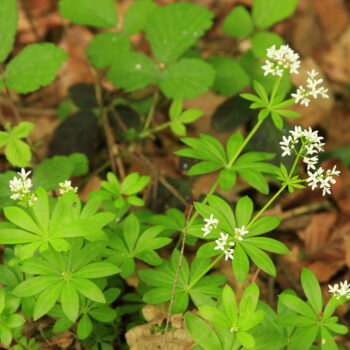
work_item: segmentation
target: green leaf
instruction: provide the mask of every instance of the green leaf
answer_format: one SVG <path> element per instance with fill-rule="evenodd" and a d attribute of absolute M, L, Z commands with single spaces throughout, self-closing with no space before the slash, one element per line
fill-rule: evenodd
<path fill-rule="evenodd" d="M 298 0 L 286 0 L 282 1 L 268 0 L 254 0 L 252 13 L 254 22 L 258 28 L 265 28 L 269 27 L 277 22 L 290 16 L 295 10 Z"/>
<path fill-rule="evenodd" d="M 147 23 L 150 15 L 157 7 L 153 0 L 139 0 L 131 4 L 128 8 L 123 21 L 123 32 L 129 35 L 132 35 L 144 30 Z"/>
<path fill-rule="evenodd" d="M 238 132 L 236 132 L 230 136 L 227 142 L 226 148 L 227 156 L 227 160 L 230 162 L 237 153 L 244 140 L 242 134 Z"/>
<path fill-rule="evenodd" d="M 208 321 L 213 323 L 217 329 L 223 328 L 224 329 L 229 329 L 231 328 L 231 324 L 229 319 L 228 319 L 226 314 L 220 310 L 214 307 L 208 306 L 203 306 L 199 308 L 199 311 L 202 317 L 206 319 Z"/>
<path fill-rule="evenodd" d="M 265 237 L 260 237 L 248 238 L 249 237 L 245 238 L 245 241 L 252 243 L 261 249 L 280 254 L 289 254 L 290 252 L 286 246 L 282 243 L 274 239 Z"/>
<path fill-rule="evenodd" d="M 252 50 L 256 57 L 264 59 L 266 59 L 266 50 L 272 46 L 275 45 L 277 48 L 284 44 L 282 37 L 275 33 L 266 31 L 261 31 L 263 32 L 258 32 L 253 35 L 252 40 Z"/>
<path fill-rule="evenodd" d="M 115 319 L 116 315 L 116 311 L 109 307 L 101 306 L 102 307 L 95 308 L 91 310 L 90 309 L 89 315 L 95 319 L 101 322 L 107 322 L 105 323 L 111 322 Z"/>
<path fill-rule="evenodd" d="M 26 138 L 34 128 L 35 124 L 34 124 L 30 122 L 21 122 L 16 126 L 14 127 L 12 131 L 12 135 L 17 138 Z"/>
<path fill-rule="evenodd" d="M 325 327 L 321 327 L 321 340 L 322 338 L 321 344 L 321 348 L 324 350 L 338 350 L 339 348 L 336 343 L 333 337 L 330 333 Z"/>
<path fill-rule="evenodd" d="M 87 49 L 87 56 L 89 60 L 95 67 L 100 69 L 111 65 L 117 57 L 119 55 L 130 51 L 130 42 L 127 37 L 119 33 L 98 33 L 92 40 L 89 45 Z"/>
<path fill-rule="evenodd" d="M 7 159 L 11 164 L 12 165 L 16 167 L 28 167 L 30 164 L 31 156 L 32 158 L 30 147 L 24 142 L 18 139 L 12 138 L 8 141 L 6 148 L 5 149 L 5 155 Z"/>
<path fill-rule="evenodd" d="M 229 190 L 235 185 L 237 178 L 236 172 L 234 170 L 230 169 L 224 169 L 220 171 L 219 176 L 219 183 L 220 187 L 224 190 Z"/>
<path fill-rule="evenodd" d="M 86 155 L 81 153 L 72 153 L 67 157 L 69 161 L 73 166 L 73 170 L 71 176 L 81 176 L 87 174 L 89 170 L 89 161 Z"/>
<path fill-rule="evenodd" d="M 276 274 L 276 269 L 270 257 L 264 252 L 253 245 L 245 241 L 241 243 L 245 251 L 254 263 L 264 271 L 269 274 L 273 276 L 277 275 Z"/>
<path fill-rule="evenodd" d="M 2 343 L 6 346 L 10 346 L 10 345 L 12 341 L 12 334 L 10 330 L 7 326 L 3 325 L 0 325 L 0 339 L 1 343 Z"/>
<path fill-rule="evenodd" d="M 16 0 L 2 0 L 0 3 L 0 64 L 6 59 L 13 48 L 17 26 L 18 16 L 17 9 Z"/>
<path fill-rule="evenodd" d="M 146 28 L 146 37 L 151 46 L 153 54 L 160 63 L 168 64 L 174 62 L 202 36 L 207 29 L 209 29 L 212 23 L 213 14 L 203 7 L 193 4 L 182 2 L 171 4 L 166 6 L 158 7 L 154 10 L 148 18 Z"/>
<path fill-rule="evenodd" d="M 253 31 L 253 22 L 250 14 L 244 6 L 238 5 L 233 8 L 231 12 L 227 15 L 223 23 L 222 27 L 222 31 L 226 34 L 230 36 L 239 38 L 243 38 L 247 37 L 251 35 Z"/>
<path fill-rule="evenodd" d="M 80 293 L 86 297 L 90 299 L 99 303 L 105 303 L 105 298 L 103 294 L 99 288 L 92 282 L 86 279 L 81 279 L 75 278 L 71 280 L 71 281 L 73 285 L 78 291 Z"/>
<path fill-rule="evenodd" d="M 118 15 L 115 0 L 60 0 L 59 5 L 59 10 L 61 15 L 75 23 L 83 25 L 88 25 L 103 28 L 112 28 L 116 26 L 118 21 Z"/>
<path fill-rule="evenodd" d="M 81 339 L 85 339 L 91 334 L 93 327 L 93 325 L 91 321 L 89 316 L 86 314 L 84 314 L 79 321 L 77 329 L 77 334 L 80 340 Z"/>
<path fill-rule="evenodd" d="M 202 110 L 196 109 L 189 109 L 182 113 L 181 114 L 179 117 L 180 122 L 185 123 L 191 123 L 193 122 L 202 116 L 204 112 Z"/>
<path fill-rule="evenodd" d="M 247 196 L 244 196 L 237 202 L 235 214 L 236 219 L 238 227 L 247 226 L 251 218 L 254 209 L 252 200 Z"/>
<path fill-rule="evenodd" d="M 255 345 L 255 341 L 253 336 L 250 334 L 246 332 L 240 331 L 237 332 L 237 337 L 240 343 L 246 348 L 251 348 Z"/>
<path fill-rule="evenodd" d="M 111 68 L 107 73 L 107 77 L 115 87 L 121 88 L 127 91 L 133 91 L 141 89 L 158 80 L 160 72 L 156 64 L 148 57 L 142 53 L 138 52 L 125 51 L 119 53 L 113 60 Z"/>
<path fill-rule="evenodd" d="M 218 56 L 214 56 L 209 59 L 209 63 L 210 63 L 216 72 L 215 80 L 212 88 L 216 93 L 221 94 L 227 96 L 236 94 L 248 86 L 250 82 L 250 78 L 244 69 L 239 62 L 233 59 L 226 57 Z"/>
<path fill-rule="evenodd" d="M 39 294 L 41 291 L 53 285 L 56 285 L 59 280 L 59 278 L 55 276 L 35 276 L 37 277 L 32 277 L 27 279 L 23 282 L 21 283 L 13 290 L 13 294 L 20 297 L 27 297 Z"/>
<path fill-rule="evenodd" d="M 248 315 L 252 314 L 255 310 L 259 299 L 259 290 L 258 286 L 254 283 L 251 283 L 244 291 L 242 297 L 239 304 L 240 314 L 240 316 L 244 315 Z"/>
<path fill-rule="evenodd" d="M 40 228 L 36 223 L 26 211 L 18 207 L 7 207 L 5 208 L 4 209 L 4 213 L 7 219 L 19 227 L 25 230 L 33 232 L 39 234 L 42 232 Z"/>
<path fill-rule="evenodd" d="M 310 303 L 316 314 L 317 315 L 322 311 L 323 301 L 321 289 L 317 279 L 310 269 L 304 268 L 303 269 L 301 273 L 301 281 L 305 295 L 306 295 Z"/>
<path fill-rule="evenodd" d="M 74 273 L 74 277 L 81 278 L 86 278 L 91 279 L 96 278 L 105 277 L 119 273 L 121 270 L 116 266 L 112 264 L 105 262 L 94 262 L 96 263 L 91 263 L 85 266 L 78 271 Z"/>
<path fill-rule="evenodd" d="M 36 320 L 40 318 L 46 314 L 50 311 L 57 301 L 61 293 L 62 287 L 62 282 L 58 283 L 56 283 L 45 289 L 39 296 L 35 304 L 33 316 L 34 320 Z"/>
<path fill-rule="evenodd" d="M 40 238 L 36 235 L 27 232 L 19 229 L 11 228 L 0 228 L 0 244 L 18 244 L 34 242 L 39 240 Z"/>
<path fill-rule="evenodd" d="M 293 335 L 290 343 L 288 347 L 288 350 L 299 350 L 302 346 L 302 349 L 310 349 L 311 346 L 315 340 L 318 332 L 319 328 L 316 324 L 315 326 L 312 326 L 298 329 Z"/>
<path fill-rule="evenodd" d="M 197 316 L 193 315 L 194 314 L 187 313 L 184 318 L 186 327 L 191 336 L 196 342 L 207 350 L 221 350 L 222 348 L 220 341 L 218 337 L 212 328 L 204 321 Z"/>
<path fill-rule="evenodd" d="M 298 297 L 293 295 L 290 295 L 285 293 L 280 295 L 279 296 L 279 300 L 286 306 L 290 309 L 297 313 L 299 313 L 309 318 L 314 318 L 314 313 L 312 308 L 305 302 Z"/>
<path fill-rule="evenodd" d="M 162 91 L 168 98 L 181 100 L 194 98 L 201 94 L 205 93 L 214 82 L 215 72 L 209 64 L 199 59 L 194 59 L 184 58 L 177 62 L 170 65 L 163 71 L 159 85 Z"/>
<path fill-rule="evenodd" d="M 20 93 L 28 93 L 36 90 L 51 83 L 56 78 L 56 72 L 61 65 L 68 57 L 66 53 L 61 49 L 50 43 L 41 43 L 28 45 L 7 65 L 5 72 L 5 80 L 8 87 L 13 90 Z"/>
<path fill-rule="evenodd" d="M 269 189 L 268 184 L 264 176 L 259 172 L 253 170 L 247 169 L 238 169 L 237 171 L 241 177 L 245 180 L 253 187 L 259 191 L 264 194 L 268 194 L 269 193 Z"/>
<path fill-rule="evenodd" d="M 6 321 L 6 326 L 10 328 L 17 328 L 21 326 L 25 323 L 25 319 L 21 315 L 17 314 L 13 314 L 8 317 Z"/>
<path fill-rule="evenodd" d="M 170 125 L 171 130 L 177 135 L 181 136 L 185 136 L 186 134 L 186 127 L 179 121 L 175 121 L 177 120 L 173 121 L 172 121 Z"/>
<path fill-rule="evenodd" d="M 235 294 L 232 289 L 229 285 L 225 285 L 225 286 L 222 293 L 222 299 L 226 313 L 227 314 L 229 318 L 229 322 L 232 324 L 236 324 L 238 316 L 238 314 L 236 298 Z"/>
<path fill-rule="evenodd" d="M 237 244 L 235 248 L 234 254 L 234 258 L 232 262 L 232 266 L 234 274 L 238 282 L 243 283 L 248 275 L 249 269 L 250 263 L 249 265 L 249 260 L 246 253 L 239 243 Z"/>
<path fill-rule="evenodd" d="M 170 120 L 176 120 L 177 118 L 181 113 L 183 109 L 183 104 L 181 100 L 173 100 L 173 101 L 170 106 L 169 113 Z"/>
<path fill-rule="evenodd" d="M 75 287 L 75 283 L 72 282 L 74 281 L 66 281 L 63 286 L 61 294 L 61 298 L 60 298 L 63 311 L 67 317 L 69 319 L 74 322 L 77 319 L 79 310 L 79 299 L 77 291 Z"/>

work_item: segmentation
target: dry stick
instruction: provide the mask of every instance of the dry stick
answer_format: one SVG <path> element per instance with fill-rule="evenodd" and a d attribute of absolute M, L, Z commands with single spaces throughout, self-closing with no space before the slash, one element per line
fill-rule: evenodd
<path fill-rule="evenodd" d="M 109 123 L 107 112 L 104 103 L 102 93 L 102 89 L 98 72 L 93 71 L 96 79 L 95 86 L 96 97 L 97 99 L 100 111 L 100 118 L 101 118 L 107 142 L 108 152 L 113 173 L 117 173 L 117 166 L 118 168 L 118 172 L 121 179 L 124 179 L 125 175 L 125 170 L 122 162 L 118 155 L 120 153 L 119 148 L 115 140 L 114 134 L 112 129 Z"/>
<path fill-rule="evenodd" d="M 186 224 L 183 233 L 183 238 L 181 247 L 179 260 L 177 269 L 174 281 L 171 297 L 167 316 L 166 325 L 165 327 L 163 341 L 162 350 L 165 350 L 166 341 L 168 328 L 169 326 L 173 302 L 175 295 L 176 286 L 178 281 L 179 276 L 182 262 L 182 260 L 184 253 L 185 243 L 188 227 L 190 217 L 192 212 L 193 206 L 194 205 L 191 205 L 186 219 Z"/>

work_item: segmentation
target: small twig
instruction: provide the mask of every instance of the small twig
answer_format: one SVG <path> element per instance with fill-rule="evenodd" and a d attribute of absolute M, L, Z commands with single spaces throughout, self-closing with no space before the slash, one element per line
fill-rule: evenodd
<path fill-rule="evenodd" d="M 143 131 L 148 130 L 153 118 L 156 107 L 158 101 L 159 95 L 159 90 L 157 89 L 153 96 L 152 103 L 151 107 L 147 116 L 144 126 Z"/>
<path fill-rule="evenodd" d="M 164 334 L 163 341 L 162 350 L 165 350 L 166 341 L 168 329 L 170 321 L 172 307 L 175 295 L 176 287 L 178 280 L 180 272 L 182 261 L 182 260 L 184 253 L 185 244 L 188 227 L 189 222 L 193 207 L 193 205 L 191 205 L 188 212 L 186 220 L 186 224 L 183 233 L 183 238 L 181 247 L 179 260 L 177 270 L 175 276 L 173 287 L 170 300 L 169 306 Z"/>
<path fill-rule="evenodd" d="M 251 280 L 251 283 L 255 283 L 256 280 L 261 270 L 262 269 L 258 268 L 257 269 L 254 274 Z"/>
<path fill-rule="evenodd" d="M 111 111 L 118 124 L 124 133 L 126 133 L 128 130 L 128 128 L 121 117 L 116 108 L 114 105 L 110 105 L 108 108 L 109 111 Z"/>

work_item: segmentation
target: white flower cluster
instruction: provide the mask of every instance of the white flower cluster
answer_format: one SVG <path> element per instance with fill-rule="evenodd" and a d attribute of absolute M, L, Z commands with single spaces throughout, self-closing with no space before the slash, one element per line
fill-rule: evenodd
<path fill-rule="evenodd" d="M 270 58 L 265 61 L 265 65 L 261 67 L 263 68 L 265 76 L 269 74 L 276 76 L 282 76 L 284 71 L 288 69 L 291 74 L 298 74 L 298 69 L 300 66 L 300 60 L 299 55 L 292 50 L 288 45 L 282 45 L 278 50 L 274 44 L 273 46 L 267 49 L 267 57 Z"/>
<path fill-rule="evenodd" d="M 59 193 L 60 195 L 64 195 L 65 193 L 70 192 L 77 193 L 77 187 L 72 187 L 71 182 L 70 180 L 67 180 L 64 182 L 59 183 Z"/>
<path fill-rule="evenodd" d="M 329 292 L 338 299 L 339 299 L 343 296 L 347 297 L 345 298 L 350 298 L 350 284 L 349 284 L 346 279 L 344 282 L 340 282 L 340 284 L 336 284 L 333 286 L 329 285 Z"/>
<path fill-rule="evenodd" d="M 204 220 L 206 223 L 204 227 L 200 229 L 204 232 L 203 235 L 204 237 L 211 233 L 212 230 L 216 228 L 219 222 L 216 218 L 215 219 L 212 213 L 209 218 Z"/>
<path fill-rule="evenodd" d="M 323 79 L 318 79 L 315 77 L 319 74 L 314 70 L 307 72 L 307 76 L 308 75 L 306 88 L 300 85 L 296 92 L 290 95 L 295 98 L 295 102 L 307 106 L 309 105 L 311 95 L 315 100 L 319 95 L 323 98 L 328 98 L 328 89 L 320 85 L 323 81 Z"/>
<path fill-rule="evenodd" d="M 22 168 L 20 172 L 16 173 L 20 176 L 18 177 L 15 176 L 12 180 L 10 180 L 9 184 L 12 194 L 10 198 L 16 200 L 23 201 L 26 205 L 31 206 L 32 206 L 37 199 L 37 198 L 34 193 L 32 193 L 30 189 L 32 186 L 32 181 L 28 176 L 30 175 L 31 171 L 26 172 L 24 168 Z"/>
<path fill-rule="evenodd" d="M 225 255 L 225 260 L 233 260 L 234 256 L 233 255 L 234 251 L 233 247 L 237 241 L 243 241 L 243 236 L 249 233 L 245 228 L 244 224 L 241 228 L 235 228 L 234 236 L 230 236 L 230 235 L 226 233 L 220 232 L 220 237 L 215 240 L 216 244 L 215 250 L 222 250 Z M 208 219 L 204 219 L 206 223 L 204 227 L 200 229 L 204 232 L 203 237 L 207 236 L 213 229 L 217 228 L 219 221 L 211 214 Z"/>
<path fill-rule="evenodd" d="M 323 137 L 318 135 L 318 131 L 313 131 L 311 128 L 307 129 L 303 129 L 299 126 L 296 126 L 295 129 L 290 131 L 290 135 L 287 137 L 284 135 L 280 143 L 282 151 L 282 157 L 287 155 L 289 156 L 293 154 L 301 156 L 303 161 L 307 166 L 308 177 L 306 181 L 313 191 L 318 187 L 323 190 L 323 196 L 326 194 L 331 194 L 330 188 L 332 184 L 337 183 L 333 176 L 339 176 L 340 172 L 337 170 L 335 165 L 332 170 L 324 170 L 322 167 L 316 168 L 318 161 L 318 153 L 323 151 L 323 146 L 325 145 L 322 141 Z M 299 145 L 299 150 L 295 149 L 297 145 Z"/>

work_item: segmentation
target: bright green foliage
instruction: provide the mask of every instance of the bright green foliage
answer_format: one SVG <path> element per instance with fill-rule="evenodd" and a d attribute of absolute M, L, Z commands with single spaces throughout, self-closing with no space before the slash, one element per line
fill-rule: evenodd
<path fill-rule="evenodd" d="M 32 157 L 31 153 L 30 148 L 27 143 L 21 140 L 27 138 L 34 127 L 34 124 L 29 122 L 22 122 L 16 126 L 12 129 L 8 123 L 6 126 L 6 131 L 0 131 L 0 147 L 5 146 L 5 155 L 7 159 L 13 166 L 20 167 L 28 167 Z"/>
<path fill-rule="evenodd" d="M 112 172 L 107 173 L 107 181 L 101 181 L 102 190 L 93 191 L 90 196 L 92 199 L 97 197 L 107 201 L 112 200 L 115 208 L 119 209 L 124 207 L 133 205 L 138 206 L 144 205 L 143 200 L 136 195 L 144 189 L 150 180 L 150 176 L 141 176 L 137 173 L 132 173 L 127 176 L 121 183 Z"/>
<path fill-rule="evenodd" d="M 243 142 L 243 136 L 239 133 L 231 135 L 226 146 L 226 151 L 217 139 L 209 135 L 200 135 L 200 138 L 183 138 L 181 141 L 192 148 L 187 148 L 174 152 L 178 155 L 198 159 L 202 161 L 192 166 L 188 172 L 189 175 L 197 175 L 212 172 L 221 169 L 219 180 L 222 188 L 228 191 L 235 183 L 237 178 L 237 174 L 243 178 L 251 185 L 263 193 L 267 194 L 269 190 L 268 185 L 263 173 L 276 173 L 276 167 L 271 164 L 263 162 L 274 157 L 275 155 L 261 152 L 249 152 L 243 155 L 238 158 L 239 150 Z"/>
<path fill-rule="evenodd" d="M 214 56 L 216 57 L 211 57 L 209 61 L 215 70 L 216 71 L 216 75 L 214 84 L 212 88 L 217 93 L 228 96 L 236 94 L 248 86 L 250 82 L 250 78 L 244 69 L 237 60 L 226 57 Z"/>
<path fill-rule="evenodd" d="M 114 61 L 121 54 L 130 51 L 130 42 L 127 37 L 119 33 L 98 33 L 92 40 L 89 45 L 87 49 L 87 56 L 91 63 L 97 68 L 101 69 L 111 65 Z"/>
<path fill-rule="evenodd" d="M 209 265 L 210 260 L 206 258 L 198 258 L 194 259 L 190 268 L 185 257 L 183 257 L 181 267 L 173 301 L 172 312 L 174 314 L 183 312 L 187 309 L 190 297 L 196 307 L 204 305 L 213 305 L 215 304 L 212 298 L 218 298 L 220 294 L 220 290 L 219 286 L 223 284 L 226 279 L 224 276 L 215 274 L 203 277 L 202 272 Z M 166 302 L 170 300 L 175 276 L 179 261 L 180 256 L 179 251 L 174 250 L 170 261 L 164 260 L 161 266 L 156 270 L 147 269 L 139 271 L 139 275 L 142 281 L 153 287 L 146 292 L 143 298 L 146 303 L 155 304 Z"/>
<path fill-rule="evenodd" d="M 155 215 L 154 214 L 150 220 L 150 224 L 156 225 L 162 227 L 163 231 L 164 231 L 163 234 L 169 235 L 174 233 L 177 232 L 182 232 L 185 226 L 186 220 L 185 215 L 179 210 L 175 208 L 171 208 L 167 210 L 166 215 L 160 215 L 162 214 Z"/>
<path fill-rule="evenodd" d="M 266 58 L 266 50 L 274 45 L 277 47 L 279 47 L 284 44 L 284 39 L 283 41 L 282 37 L 277 34 L 272 32 L 262 31 L 263 32 L 258 32 L 253 35 L 252 40 L 252 50 L 255 55 L 259 58 Z"/>
<path fill-rule="evenodd" d="M 191 109 L 183 111 L 182 101 L 178 100 L 174 100 L 170 106 L 169 115 L 171 121 L 170 126 L 171 130 L 176 134 L 182 136 L 186 135 L 186 128 L 184 124 L 188 124 L 193 122 L 199 118 L 203 115 L 203 111 L 196 109 Z"/>
<path fill-rule="evenodd" d="M 162 91 L 168 98 L 181 100 L 194 98 L 207 91 L 209 87 L 213 84 L 215 76 L 215 72 L 209 64 L 199 59 L 192 58 L 184 58 L 177 62 L 169 65 L 162 73 L 159 84 Z"/>
<path fill-rule="evenodd" d="M 280 131 L 283 127 L 283 117 L 296 118 L 300 117 L 300 114 L 286 108 L 294 104 L 294 99 L 288 99 L 283 102 L 284 95 L 280 95 L 269 97 L 267 92 L 263 85 L 259 81 L 254 81 L 254 84 L 253 84 L 256 95 L 251 94 L 247 93 L 241 94 L 242 97 L 253 102 L 250 106 L 251 109 L 261 109 L 258 116 L 259 120 L 264 119 L 270 115 L 274 124 Z"/>
<path fill-rule="evenodd" d="M 139 221 L 135 215 L 131 214 L 122 223 L 122 232 L 118 230 L 110 232 L 108 245 L 112 249 L 105 250 L 104 254 L 108 257 L 110 261 L 119 266 L 121 270 L 121 276 L 124 278 L 129 278 L 135 270 L 135 259 L 139 259 L 151 265 L 160 265 L 163 261 L 155 251 L 156 250 L 170 243 L 172 239 L 158 236 L 163 231 L 163 227 L 157 226 L 151 227 L 145 230 L 141 230 Z"/>
<path fill-rule="evenodd" d="M 108 305 L 112 303 L 119 295 L 121 291 L 117 288 L 110 288 L 103 292 L 106 302 L 105 304 L 98 303 L 84 297 L 81 298 L 81 302 L 79 308 L 77 322 L 77 334 L 80 339 L 86 339 L 92 332 L 94 320 L 104 323 L 111 323 L 116 317 L 116 313 L 114 309 Z M 49 313 L 49 315 L 58 319 L 53 328 L 53 332 L 63 332 L 72 327 L 75 324 L 65 314 L 61 305 L 56 304 Z"/>
<path fill-rule="evenodd" d="M 152 12 L 156 9 L 156 4 L 151 0 L 138 0 L 129 6 L 124 17 L 123 26 L 123 32 L 129 35 L 135 34 L 143 30 L 147 24 L 148 18 Z"/>
<path fill-rule="evenodd" d="M 227 234 L 234 240 L 234 258 L 232 262 L 233 271 L 238 281 L 243 282 L 248 274 L 250 265 L 248 257 L 260 268 L 267 273 L 274 276 L 277 273 L 275 267 L 270 257 L 262 250 L 280 254 L 288 254 L 289 251 L 285 245 L 275 239 L 264 237 L 257 237 L 276 228 L 280 222 L 279 218 L 271 217 L 264 217 L 258 220 L 252 221 L 253 203 L 251 199 L 246 196 L 241 198 L 237 203 L 235 213 L 225 201 L 217 196 L 212 195 L 208 197 L 208 204 L 204 204 L 195 202 L 195 207 L 199 214 L 204 218 L 209 218 L 212 214 L 219 222 L 218 227 L 205 237 L 203 237 L 203 232 L 198 225 L 193 226 L 189 229 L 189 233 L 198 237 L 210 240 L 218 239 L 221 231 Z M 203 245 L 197 252 L 197 256 L 202 257 L 211 257 L 222 254 L 220 250 L 214 250 L 215 242 L 211 242 Z M 249 232 L 240 240 L 236 239 L 235 228 L 241 228 L 243 225 Z"/>
<path fill-rule="evenodd" d="M 224 33 L 230 36 L 239 38 L 244 37 L 242 38 L 248 37 L 252 34 L 253 30 L 253 22 L 250 14 L 247 9 L 243 6 L 239 5 L 240 6 L 235 6 L 225 19 L 222 26 L 222 29 Z"/>
<path fill-rule="evenodd" d="M 73 322 L 77 319 L 79 311 L 79 294 L 93 301 L 100 303 L 105 303 L 105 298 L 101 290 L 90 280 L 120 273 L 120 269 L 114 265 L 103 261 L 96 261 L 95 259 L 103 248 L 105 243 L 100 243 L 93 242 L 84 245 L 81 238 L 70 239 L 71 249 L 66 253 L 60 253 L 51 248 L 42 253 L 41 257 L 34 257 L 24 260 L 21 266 L 22 271 L 35 276 L 28 278 L 14 289 L 13 294 L 22 297 L 27 297 L 39 294 L 34 307 L 34 319 L 38 319 L 50 311 L 57 301 L 60 300 L 64 314 Z"/>
<path fill-rule="evenodd" d="M 60 0 L 59 5 L 59 10 L 61 15 L 75 23 L 83 25 L 88 25 L 103 28 L 112 28 L 116 26 L 118 21 L 118 15 L 115 0 Z"/>
<path fill-rule="evenodd" d="M 15 350 L 29 350 L 27 349 L 34 350 L 39 350 L 41 347 L 42 346 L 38 343 L 37 343 L 35 338 L 32 338 L 28 339 L 24 336 L 20 337 L 16 337 L 16 340 L 17 344 L 13 345 L 12 349 Z"/>
<path fill-rule="evenodd" d="M 18 247 L 18 255 L 22 259 L 32 256 L 38 248 L 42 251 L 47 250 L 51 245 L 57 252 L 65 251 L 70 249 L 70 243 L 64 238 L 82 236 L 89 240 L 97 240 L 106 238 L 101 229 L 115 217 L 112 213 L 96 213 L 99 204 L 98 200 L 91 201 L 81 210 L 81 204 L 79 199 L 74 193 L 68 193 L 58 199 L 53 207 L 45 190 L 40 188 L 36 191 L 37 199 L 30 211 L 19 207 L 5 207 L 4 212 L 5 216 L 9 222 L 0 223 L 0 244 L 25 244 Z"/>
<path fill-rule="evenodd" d="M 18 15 L 16 6 L 16 0 L 2 0 L 0 3 L 0 64 L 6 59 L 8 55 L 11 51 L 13 47 L 17 27 Z M 0 90 L 1 88 L 1 82 L 0 84 Z"/>
<path fill-rule="evenodd" d="M 61 49 L 50 43 L 41 43 L 39 44 L 32 44 L 27 46 L 14 58 L 10 62 L 7 66 L 5 72 L 5 82 L 8 87 L 13 90 L 20 93 L 28 93 L 36 90 L 51 83 L 56 78 L 56 72 L 63 62 L 68 58 L 66 53 Z"/>
<path fill-rule="evenodd" d="M 286 317 L 283 315 L 278 316 L 277 323 L 285 327 L 296 327 L 295 332 L 291 335 L 288 349 L 295 350 L 302 348 L 306 350 L 310 349 L 314 341 L 323 339 L 326 341 L 321 341 L 321 350 L 337 350 L 338 348 L 333 338 L 333 334 L 346 334 L 348 331 L 347 327 L 337 323 L 339 318 L 332 316 L 334 310 L 347 300 L 338 300 L 333 296 L 323 309 L 323 301 L 321 289 L 315 276 L 308 268 L 303 268 L 301 275 L 301 281 L 304 292 L 307 298 L 306 302 L 294 295 L 283 293 L 279 296 L 280 301 L 289 309 L 293 311 L 293 314 Z"/>
<path fill-rule="evenodd" d="M 269 27 L 277 22 L 282 20 L 290 16 L 295 10 L 298 0 L 282 0 L 278 1 L 274 0 L 254 0 L 253 7 L 253 11 L 252 15 L 255 23 L 258 28 L 265 28 Z"/>
<path fill-rule="evenodd" d="M 232 289 L 227 284 L 222 290 L 222 295 L 216 306 L 205 306 L 199 307 L 200 315 L 215 326 L 215 330 L 205 326 L 203 321 L 197 316 L 190 314 L 185 314 L 185 323 L 187 329 L 195 341 L 206 350 L 220 350 L 232 349 L 234 344 L 239 344 L 248 349 L 253 348 L 255 344 L 255 340 L 251 333 L 252 328 L 259 324 L 264 317 L 264 312 L 261 310 L 256 311 L 256 307 L 259 299 L 259 287 L 255 284 L 250 284 L 244 291 L 239 303 L 236 299 L 236 296 Z M 195 327 L 196 324 L 204 327 Z M 209 335 L 213 340 L 209 341 Z M 202 332 L 204 328 L 207 332 Z"/>
<path fill-rule="evenodd" d="M 4 288 L 0 288 L 0 342 L 8 347 L 11 344 L 13 336 L 12 332 L 15 329 L 22 326 L 26 320 L 20 315 L 15 313 L 18 308 L 20 303 L 20 299 L 11 295 L 6 293 Z"/>
<path fill-rule="evenodd" d="M 287 186 L 289 193 L 293 193 L 295 188 L 304 188 L 306 187 L 300 183 L 304 183 L 304 179 L 300 179 L 299 175 L 290 176 L 286 168 L 282 163 L 280 167 L 276 173 L 276 179 L 281 181 L 283 186 Z"/>
<path fill-rule="evenodd" d="M 52 158 L 48 158 L 36 166 L 32 177 L 34 188 L 41 187 L 48 191 L 51 191 L 58 188 L 59 183 L 63 182 L 73 176 L 80 176 L 86 174 L 88 171 L 88 161 L 87 157 L 83 154 L 79 153 L 74 153 L 69 156 L 56 156 Z"/>
<path fill-rule="evenodd" d="M 157 66 L 151 59 L 142 53 L 127 51 L 123 51 L 114 56 L 112 66 L 107 75 L 108 79 L 117 87 L 122 88 L 127 91 L 134 91 L 145 87 L 157 81 L 160 74 L 159 68 Z"/>
<path fill-rule="evenodd" d="M 213 14 L 203 7 L 190 3 L 180 2 L 161 7 L 155 9 L 148 18 L 146 28 L 146 36 L 151 46 L 154 56 L 160 63 L 169 64 L 175 61 L 201 37 L 207 29 L 211 27 Z"/>

